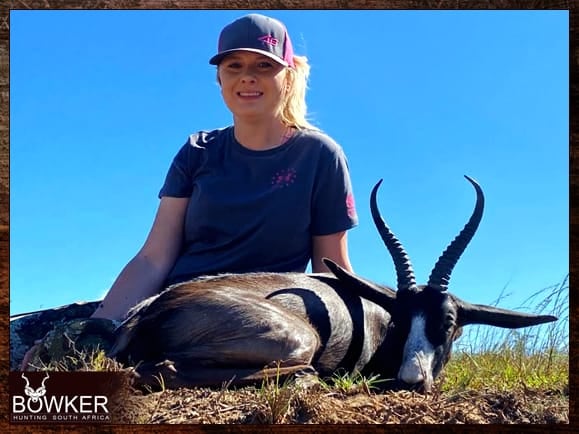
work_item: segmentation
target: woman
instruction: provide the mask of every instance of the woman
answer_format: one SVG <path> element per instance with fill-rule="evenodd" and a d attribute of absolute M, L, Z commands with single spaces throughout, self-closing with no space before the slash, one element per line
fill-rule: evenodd
<path fill-rule="evenodd" d="M 351 271 L 348 255 L 346 231 L 357 224 L 351 184 L 344 154 L 337 144 L 306 121 L 305 93 L 309 69 L 306 57 L 294 56 L 289 34 L 281 22 L 262 15 L 252 14 L 237 19 L 221 31 L 217 53 L 209 62 L 217 67 L 217 77 L 223 99 L 233 116 L 233 125 L 227 128 L 193 134 L 174 158 L 159 195 L 160 203 L 152 228 L 141 250 L 124 268 L 92 317 L 121 320 L 129 309 L 139 301 L 156 293 L 165 286 L 201 275 L 229 272 L 273 271 L 304 271 L 311 259 L 313 272 L 327 271 L 321 260 L 327 256 Z"/>
<path fill-rule="evenodd" d="M 271 271 L 277 272 L 304 271 L 311 259 L 313 272 L 328 271 L 320 259 L 328 257 L 348 270 L 352 270 L 348 256 L 346 231 L 358 224 L 346 159 L 341 148 L 330 138 L 307 122 L 305 96 L 309 67 L 306 57 L 295 56 L 287 30 L 281 22 L 262 15 L 252 14 L 237 19 L 221 31 L 216 55 L 209 62 L 217 67 L 217 77 L 223 99 L 233 116 L 233 125 L 227 128 L 199 132 L 190 136 L 174 158 L 159 194 L 160 204 L 150 232 L 142 248 L 124 268 L 91 318 L 101 318 L 120 321 L 137 302 L 157 293 L 168 285 L 203 275 L 232 272 Z M 23 357 L 22 370 L 27 369 L 34 347 Z"/>

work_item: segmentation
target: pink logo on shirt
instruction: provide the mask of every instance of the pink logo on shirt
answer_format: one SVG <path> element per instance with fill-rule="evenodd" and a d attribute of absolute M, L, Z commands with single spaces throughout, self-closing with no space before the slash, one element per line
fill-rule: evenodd
<path fill-rule="evenodd" d="M 346 204 L 348 216 L 351 218 L 355 218 L 357 214 L 356 212 L 355 205 L 354 197 L 352 194 L 348 194 L 346 198 Z"/>
<path fill-rule="evenodd" d="M 287 187 L 294 183 L 296 178 L 296 170 L 292 168 L 287 169 L 283 169 L 279 171 L 273 176 L 271 181 L 271 185 L 277 188 Z"/>

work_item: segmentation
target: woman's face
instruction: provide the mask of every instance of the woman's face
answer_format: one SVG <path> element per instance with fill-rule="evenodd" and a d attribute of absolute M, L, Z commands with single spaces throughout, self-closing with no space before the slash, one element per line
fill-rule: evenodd
<path fill-rule="evenodd" d="M 278 117 L 281 108 L 286 86 L 286 72 L 284 66 L 265 56 L 251 52 L 237 51 L 224 58 L 218 67 L 218 76 L 224 101 L 236 118 L 265 118 Z"/>

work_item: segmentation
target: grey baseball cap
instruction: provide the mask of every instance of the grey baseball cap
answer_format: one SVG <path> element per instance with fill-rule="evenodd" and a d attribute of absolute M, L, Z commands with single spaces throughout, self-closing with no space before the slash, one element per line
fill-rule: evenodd
<path fill-rule="evenodd" d="M 286 28 L 284 24 L 277 20 L 260 14 L 249 14 L 234 21 L 224 27 L 220 34 L 218 44 L 218 53 L 209 60 L 209 64 L 218 65 L 226 55 L 236 51 L 246 51 L 258 53 L 268 57 L 285 66 L 294 67 L 293 54 L 293 48 Z"/>

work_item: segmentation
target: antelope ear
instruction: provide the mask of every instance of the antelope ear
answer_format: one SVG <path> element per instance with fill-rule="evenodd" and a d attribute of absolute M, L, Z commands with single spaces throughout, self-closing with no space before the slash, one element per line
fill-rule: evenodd
<path fill-rule="evenodd" d="M 557 317 L 549 315 L 541 315 L 531 314 L 504 309 L 486 305 L 471 304 L 462 301 L 458 301 L 458 324 L 461 326 L 472 324 L 480 324 L 512 329 L 533 326 L 558 320 Z"/>
<path fill-rule="evenodd" d="M 327 258 L 322 258 L 323 263 L 327 266 L 337 279 L 342 282 L 352 291 L 361 297 L 369 300 L 383 307 L 388 311 L 391 311 L 396 298 L 396 292 L 389 288 L 376 285 L 376 284 L 361 278 L 346 270 L 336 263 Z"/>

